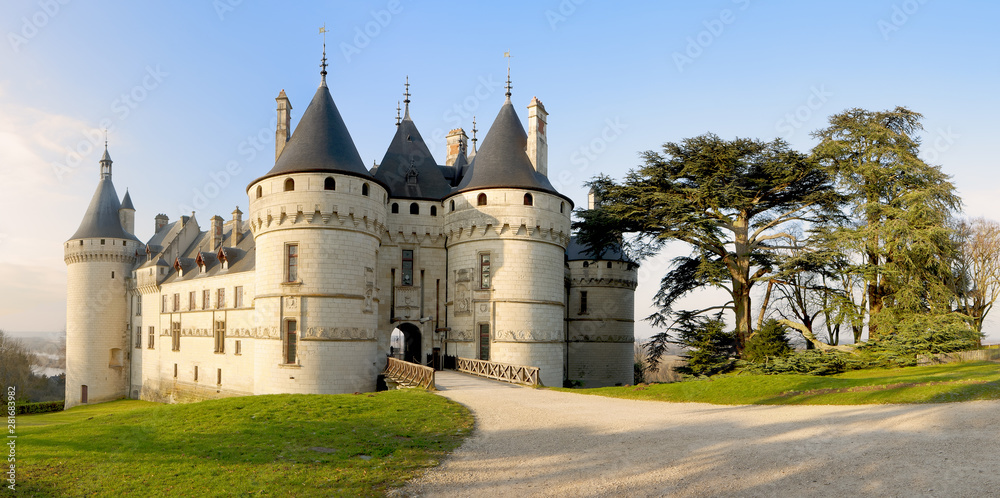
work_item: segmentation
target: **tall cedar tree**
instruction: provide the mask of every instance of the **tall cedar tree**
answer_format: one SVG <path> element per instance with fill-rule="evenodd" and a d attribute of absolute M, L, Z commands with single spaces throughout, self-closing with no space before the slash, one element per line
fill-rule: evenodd
<path fill-rule="evenodd" d="M 657 326 L 668 325 L 674 301 L 692 290 L 706 286 L 723 288 L 730 293 L 735 316 L 737 348 L 741 351 L 752 327 L 751 288 L 774 271 L 779 257 L 777 250 L 791 247 L 794 236 L 787 228 L 802 223 L 822 223 L 837 214 L 842 201 L 826 171 L 806 155 L 790 149 L 787 143 L 779 139 L 772 142 L 740 138 L 728 142 L 711 133 L 674 143 L 666 143 L 662 154 L 651 151 L 643 152 L 644 166 L 630 172 L 620 185 L 605 177 L 598 177 L 590 184 L 601 201 L 596 211 L 578 211 L 580 221 L 574 226 L 592 252 L 597 253 L 603 243 L 612 244 L 620 240 L 622 232 L 633 232 L 637 235 L 632 241 L 632 254 L 641 256 L 653 253 L 669 241 L 680 240 L 692 246 L 692 256 L 675 259 L 673 269 L 663 278 L 654 302 L 660 310 L 648 318 Z"/>
<path fill-rule="evenodd" d="M 946 174 L 918 158 L 920 139 L 914 135 L 922 130 L 920 114 L 899 106 L 893 110 L 876 112 L 855 108 L 830 117 L 830 127 L 812 133 L 820 142 L 813 150 L 814 157 L 836 178 L 838 189 L 849 197 L 854 220 L 835 231 L 842 250 L 859 254 L 862 263 L 857 270 L 865 280 L 869 319 L 869 340 L 879 338 L 881 326 L 891 333 L 900 321 L 913 313 L 945 313 L 954 296 L 947 281 L 952 278 L 951 267 L 956 251 L 948 221 L 952 212 L 960 207 L 960 200 Z"/>

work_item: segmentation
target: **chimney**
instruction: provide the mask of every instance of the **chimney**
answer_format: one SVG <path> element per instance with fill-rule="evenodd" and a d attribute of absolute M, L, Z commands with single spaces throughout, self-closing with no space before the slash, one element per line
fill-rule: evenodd
<path fill-rule="evenodd" d="M 462 128 L 458 128 L 450 131 L 446 137 L 446 144 L 447 152 L 445 164 L 447 166 L 453 166 L 458 157 L 467 146 L 467 136 Z"/>
<path fill-rule="evenodd" d="M 534 96 L 528 107 L 528 136 L 526 152 L 535 170 L 543 175 L 547 176 L 547 144 L 546 133 L 547 113 L 542 102 L 537 99 L 538 98 Z"/>
<path fill-rule="evenodd" d="M 155 228 L 154 233 L 159 232 L 162 228 L 168 224 L 169 220 L 167 215 L 160 213 L 155 218 Z"/>
<path fill-rule="evenodd" d="M 224 219 L 217 215 L 215 215 L 210 220 L 210 237 L 211 235 L 209 251 L 214 253 L 221 247 L 222 243 Z"/>
<path fill-rule="evenodd" d="M 283 89 L 282 89 L 279 95 L 276 99 L 277 105 L 277 121 L 275 151 L 276 162 L 291 134 L 290 123 L 290 111 L 292 107 Z"/>
<path fill-rule="evenodd" d="M 233 224 L 231 240 L 231 247 L 236 247 L 241 239 L 242 238 L 242 234 L 241 230 L 242 226 L 242 213 L 237 206 L 235 210 L 232 212 L 233 218 Z"/>

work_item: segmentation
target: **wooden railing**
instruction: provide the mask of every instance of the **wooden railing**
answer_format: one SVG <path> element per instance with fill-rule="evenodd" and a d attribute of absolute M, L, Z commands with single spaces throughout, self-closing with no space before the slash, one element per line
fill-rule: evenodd
<path fill-rule="evenodd" d="M 522 366 L 458 357 L 456 365 L 458 371 L 497 380 L 531 386 L 540 386 L 539 373 L 539 367 Z"/>
<path fill-rule="evenodd" d="M 435 372 L 433 368 L 426 366 L 408 362 L 398 359 L 389 356 L 384 375 L 399 384 L 411 387 L 423 387 L 431 390 L 435 389 Z"/>

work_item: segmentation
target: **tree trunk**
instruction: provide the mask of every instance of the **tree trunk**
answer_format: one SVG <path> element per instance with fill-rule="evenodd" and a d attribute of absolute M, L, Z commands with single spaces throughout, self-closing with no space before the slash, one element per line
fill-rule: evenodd
<path fill-rule="evenodd" d="M 745 344 L 752 331 L 752 316 L 750 292 L 753 282 L 750 281 L 750 269 L 749 222 L 747 213 L 741 213 L 733 223 L 734 231 L 734 259 L 727 258 L 732 281 L 732 293 L 735 317 L 737 349 L 737 354 L 742 355 Z"/>

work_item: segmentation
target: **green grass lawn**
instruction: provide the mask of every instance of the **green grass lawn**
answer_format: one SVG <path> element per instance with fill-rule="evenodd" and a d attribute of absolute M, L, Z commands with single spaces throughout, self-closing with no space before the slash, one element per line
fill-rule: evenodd
<path fill-rule="evenodd" d="M 732 375 L 718 376 L 705 380 L 694 380 L 676 383 L 587 389 L 559 389 L 564 391 L 623 398 L 678 402 L 701 402 L 732 405 L 741 404 L 836 404 L 929 403 L 991 399 L 1000 399 L 1000 363 L 977 362 L 906 368 L 862 370 L 829 376 L 791 375 Z"/>
<path fill-rule="evenodd" d="M 442 397 L 418 390 L 400 390 L 372 394 L 350 395 L 274 395 L 241 397 L 187 404 L 169 405 L 127 400 L 78 407 L 59 413 L 17 416 L 18 494 L 32 496 L 190 496 L 277 495 L 282 496 L 381 495 L 439 462 L 440 458 L 458 446 L 471 430 L 474 421 L 467 409 Z"/>

